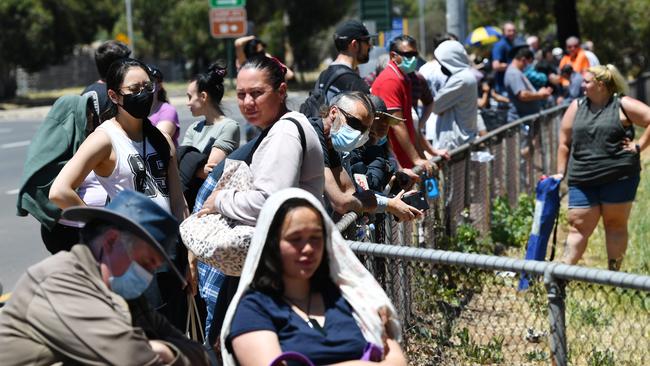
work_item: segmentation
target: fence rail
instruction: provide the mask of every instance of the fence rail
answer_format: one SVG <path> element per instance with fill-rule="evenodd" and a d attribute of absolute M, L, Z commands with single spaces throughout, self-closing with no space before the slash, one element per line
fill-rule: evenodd
<path fill-rule="evenodd" d="M 532 261 L 482 254 L 470 254 L 462 251 L 494 252 L 494 247 L 480 247 L 481 237 L 493 236 L 494 201 L 502 200 L 515 207 L 521 193 L 532 193 L 539 175 L 554 173 L 560 120 L 566 107 L 556 107 L 503 126 L 476 140 L 452 150 L 450 161 L 432 160 L 440 165 L 435 175 L 439 183 L 440 197 L 429 201 L 430 208 L 423 219 L 415 223 L 398 223 L 389 215 L 359 216 L 355 213 L 347 213 L 336 225 L 350 240 L 351 247 L 387 291 L 403 320 L 406 349 L 412 365 L 440 364 L 451 365 L 485 364 L 524 365 L 552 364 L 559 365 L 650 365 L 650 277 L 550 262 Z M 525 272 L 532 277 L 530 289 L 518 291 L 519 274 Z"/>

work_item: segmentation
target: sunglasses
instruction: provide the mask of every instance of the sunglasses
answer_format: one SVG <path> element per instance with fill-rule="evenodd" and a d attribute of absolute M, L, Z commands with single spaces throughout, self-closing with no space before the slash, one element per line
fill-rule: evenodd
<path fill-rule="evenodd" d="M 155 87 L 155 83 L 154 83 L 150 81 L 140 84 L 134 84 L 120 88 L 120 89 L 124 89 L 130 91 L 133 95 L 137 96 L 138 95 L 144 91 L 151 93 L 154 91 Z"/>
<path fill-rule="evenodd" d="M 365 126 L 360 119 L 349 113 L 337 106 L 336 108 L 341 112 L 345 118 L 348 125 L 354 129 L 359 131 L 363 133 L 365 133 L 368 131 L 368 127 Z"/>
<path fill-rule="evenodd" d="M 401 51 L 394 51 L 394 52 L 403 57 L 408 58 L 416 57 L 420 54 L 416 51 L 403 52 Z"/>

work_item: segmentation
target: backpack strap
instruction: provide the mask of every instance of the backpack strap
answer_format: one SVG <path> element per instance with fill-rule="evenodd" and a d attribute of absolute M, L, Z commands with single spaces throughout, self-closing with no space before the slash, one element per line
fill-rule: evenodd
<path fill-rule="evenodd" d="M 340 78 L 342 76 L 348 74 L 355 74 L 353 71 L 341 68 L 335 70 L 326 83 L 324 83 L 322 88 L 319 88 L 326 104 L 329 104 L 329 101 L 327 97 L 327 93 L 330 88 L 334 82 Z M 319 87 L 319 85 L 315 86 Z"/>
<path fill-rule="evenodd" d="M 274 124 L 262 131 L 262 132 L 256 141 L 248 156 L 244 161 L 249 165 L 251 164 L 253 155 L 270 130 L 274 125 Z M 300 137 L 300 143 L 301 141 L 303 159 L 304 161 L 304 156 L 306 152 L 306 140 L 304 130 L 300 123 L 292 117 L 283 117 L 282 119 L 288 120 L 293 122 L 296 126 L 298 130 Z"/>

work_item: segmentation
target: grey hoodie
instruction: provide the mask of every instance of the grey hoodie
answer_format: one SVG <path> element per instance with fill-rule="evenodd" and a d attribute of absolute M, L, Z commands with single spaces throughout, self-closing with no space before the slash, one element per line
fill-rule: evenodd
<path fill-rule="evenodd" d="M 435 49 L 434 54 L 439 63 L 452 73 L 444 85 L 437 93 L 434 98 L 433 112 L 438 115 L 435 129 L 436 133 L 433 142 L 434 147 L 440 149 L 453 149 L 474 138 L 477 133 L 477 82 L 462 44 L 456 41 L 449 40 L 442 43 Z"/>

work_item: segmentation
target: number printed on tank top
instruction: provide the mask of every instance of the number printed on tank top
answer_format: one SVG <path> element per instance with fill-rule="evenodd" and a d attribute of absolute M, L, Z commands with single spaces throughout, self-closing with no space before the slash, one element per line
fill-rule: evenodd
<path fill-rule="evenodd" d="M 164 197 L 168 197 L 167 174 L 162 161 L 156 152 L 151 154 L 147 154 L 147 168 L 140 154 L 131 154 L 128 158 L 129 165 L 133 174 L 134 184 L 135 190 L 144 194 L 152 198 L 157 196 L 159 191 Z"/>

